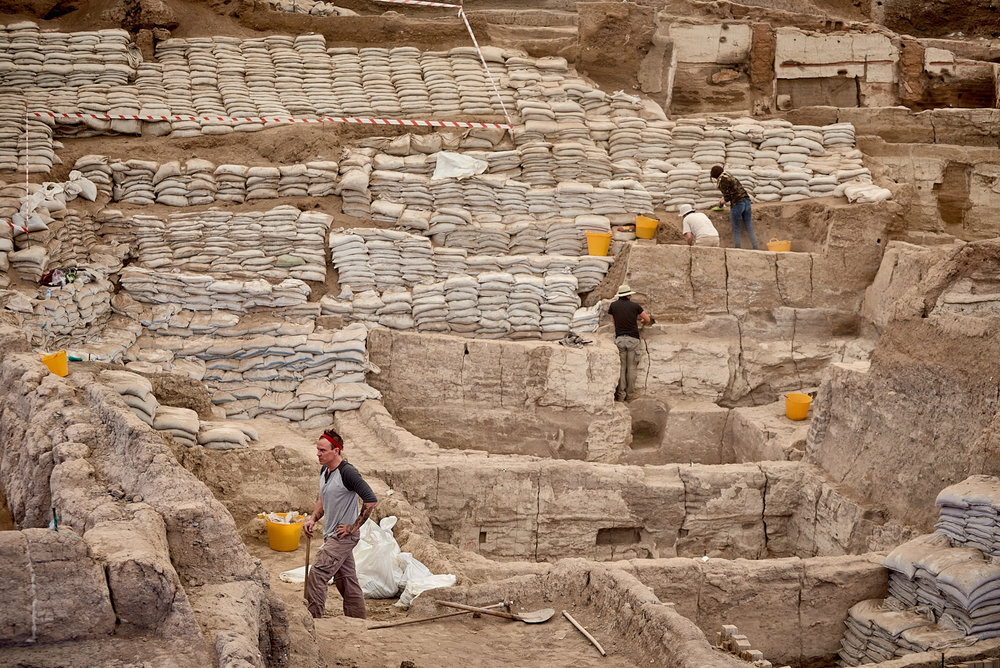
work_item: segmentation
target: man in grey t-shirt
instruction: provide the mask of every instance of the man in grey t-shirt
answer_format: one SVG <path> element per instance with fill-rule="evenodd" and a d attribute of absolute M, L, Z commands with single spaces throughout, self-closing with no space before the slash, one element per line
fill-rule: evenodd
<path fill-rule="evenodd" d="M 320 475 L 320 495 L 314 510 L 302 528 L 310 538 L 316 521 L 325 517 L 323 534 L 324 543 L 307 575 L 306 597 L 309 611 L 313 618 L 322 618 L 330 579 L 334 578 L 335 584 L 343 599 L 344 616 L 366 619 L 365 603 L 355 568 L 353 549 L 358 544 L 360 527 L 368 519 L 378 499 L 355 467 L 342 458 L 343 438 L 333 430 L 327 430 L 316 440 L 317 457 L 322 467 Z M 359 513 L 359 497 L 363 504 Z"/>

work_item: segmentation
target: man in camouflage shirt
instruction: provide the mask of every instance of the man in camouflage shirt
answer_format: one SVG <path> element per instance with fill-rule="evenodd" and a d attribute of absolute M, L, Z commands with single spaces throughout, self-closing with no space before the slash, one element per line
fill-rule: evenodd
<path fill-rule="evenodd" d="M 710 173 L 712 179 L 717 181 L 718 186 L 722 194 L 717 206 L 721 208 L 728 201 L 730 205 L 730 216 L 735 248 L 741 248 L 741 226 L 747 233 L 754 250 L 758 250 L 758 244 L 752 223 L 752 215 L 750 198 L 740 181 L 725 171 L 721 165 L 714 165 Z"/>

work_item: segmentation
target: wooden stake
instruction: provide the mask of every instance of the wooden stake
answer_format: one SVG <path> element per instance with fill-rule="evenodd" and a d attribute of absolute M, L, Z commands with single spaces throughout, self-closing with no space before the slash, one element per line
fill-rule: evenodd
<path fill-rule="evenodd" d="M 573 625 L 579 631 L 598 649 L 602 656 L 606 656 L 606 652 L 597 640 L 565 610 L 562 613 L 564 617 L 568 619 Z"/>

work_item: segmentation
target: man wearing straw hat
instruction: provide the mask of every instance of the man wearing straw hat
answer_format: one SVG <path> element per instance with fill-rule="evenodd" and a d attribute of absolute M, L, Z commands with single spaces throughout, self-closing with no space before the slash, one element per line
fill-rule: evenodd
<path fill-rule="evenodd" d="M 318 439 L 316 445 L 318 462 L 322 465 L 320 477 L 320 495 L 314 510 L 304 523 L 303 530 L 310 538 L 316 521 L 324 517 L 324 543 L 317 555 L 315 563 L 307 574 L 306 596 L 308 610 L 313 618 L 323 617 L 330 578 L 334 578 L 336 587 L 343 597 L 343 610 L 346 617 L 366 618 L 366 609 L 363 595 L 356 573 L 353 551 L 358 542 L 360 526 L 368 519 L 378 499 L 355 467 L 342 458 L 343 439 L 337 432 L 327 429 Z M 359 513 L 359 498 L 363 504 Z"/>
<path fill-rule="evenodd" d="M 682 230 L 688 245 L 719 247 L 719 236 L 717 231 L 708 216 L 703 213 L 695 211 L 691 204 L 680 204 L 678 212 L 682 220 Z"/>
<path fill-rule="evenodd" d="M 620 374 L 616 394 L 616 401 L 630 400 L 635 397 L 634 383 L 638 366 L 639 344 L 638 320 L 648 325 L 652 320 L 640 305 L 631 301 L 630 297 L 634 293 L 627 284 L 622 284 L 617 291 L 617 300 L 610 305 L 609 312 L 614 322 L 615 332 L 615 343 L 619 351 L 620 359 Z"/>

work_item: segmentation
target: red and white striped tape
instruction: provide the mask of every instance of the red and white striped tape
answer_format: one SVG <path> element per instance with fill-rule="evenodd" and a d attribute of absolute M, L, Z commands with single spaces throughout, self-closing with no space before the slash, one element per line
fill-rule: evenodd
<path fill-rule="evenodd" d="M 461 5 L 450 4 L 434 2 L 430 2 L 425 0 L 374 0 L 377 2 L 396 4 L 402 4 L 449 8 L 457 8 L 461 9 Z"/>
<path fill-rule="evenodd" d="M 99 120 L 188 121 L 271 123 L 301 123 L 310 124 L 333 123 L 347 123 L 384 125 L 472 128 L 481 128 L 511 130 L 512 124 L 459 121 L 403 119 L 392 119 L 349 117 L 322 117 L 314 119 L 304 118 L 193 116 L 162 116 L 118 115 L 81 113 L 28 112 L 28 116 L 39 118 L 43 117 L 56 118 L 91 118 Z"/>
<path fill-rule="evenodd" d="M 28 228 L 14 225 L 12 221 L 8 220 L 4 220 L 12 230 L 20 230 L 27 234 L 29 233 Z"/>

